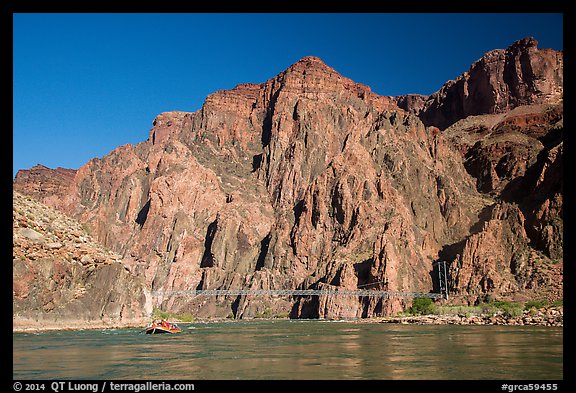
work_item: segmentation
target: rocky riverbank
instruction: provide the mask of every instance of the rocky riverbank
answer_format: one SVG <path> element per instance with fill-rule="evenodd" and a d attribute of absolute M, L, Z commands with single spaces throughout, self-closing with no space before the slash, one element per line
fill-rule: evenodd
<path fill-rule="evenodd" d="M 491 314 L 470 314 L 419 315 L 399 316 L 379 317 L 345 320 L 354 323 L 387 323 L 424 325 L 428 324 L 439 325 L 498 325 L 521 326 L 540 326 L 563 327 L 563 306 L 524 310 L 521 315 L 514 316 L 503 313 Z M 14 327 L 13 332 L 69 330 L 106 329 L 129 328 L 143 328 L 144 324 L 124 323 L 77 323 L 79 324 L 57 326 L 53 325 L 47 327 L 40 324 L 30 324 L 24 328 Z M 234 323 L 240 321 L 228 318 L 211 318 L 196 320 L 192 323 L 200 324 L 213 323 Z M 284 320 L 288 320 L 288 318 L 249 318 L 241 321 Z M 177 319 L 173 320 L 180 323 Z"/>
<path fill-rule="evenodd" d="M 494 325 L 531 326 L 535 325 L 542 326 L 548 326 L 563 327 L 563 307 L 549 307 L 536 309 L 523 310 L 521 315 L 512 315 L 504 313 L 490 314 L 464 314 L 426 315 L 395 316 L 379 318 L 373 322 L 386 323 L 411 324 L 430 324 L 477 325 Z"/>

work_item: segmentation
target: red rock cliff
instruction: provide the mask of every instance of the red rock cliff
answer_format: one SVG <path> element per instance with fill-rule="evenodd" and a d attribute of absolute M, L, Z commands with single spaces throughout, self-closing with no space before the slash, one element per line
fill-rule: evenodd
<path fill-rule="evenodd" d="M 471 66 L 469 70 L 454 80 L 448 82 L 437 92 L 429 96 L 419 114 L 425 125 L 432 125 L 444 129 L 459 120 L 471 115 L 502 113 L 522 105 L 539 104 L 557 104 L 563 101 L 563 52 L 547 49 L 539 49 L 535 38 L 525 38 L 514 43 L 504 50 L 498 49 L 489 52 Z"/>
<path fill-rule="evenodd" d="M 454 289 L 472 300 L 487 293 L 504 295 L 533 288 L 552 274 L 537 269 L 538 261 L 532 257 L 530 238 L 558 247 L 557 214 L 562 202 L 545 202 L 558 191 L 557 161 L 561 158 L 561 148 L 550 149 L 537 168 L 530 165 L 502 165 L 506 174 L 533 173 L 531 187 L 546 196 L 525 205 L 522 210 L 532 209 L 534 218 L 528 226 L 516 198 L 508 208 L 500 194 L 489 193 L 477 185 L 479 177 L 466 163 L 473 146 L 463 142 L 471 133 L 456 139 L 457 133 L 442 133 L 435 127 L 426 127 L 417 117 L 398 107 L 397 100 L 376 95 L 369 88 L 344 77 L 317 58 L 308 56 L 262 84 L 246 84 L 210 95 L 197 113 L 169 112 L 157 116 L 146 142 L 121 146 L 103 158 L 92 160 L 78 170 L 68 193 L 60 199 L 60 208 L 90 226 L 99 240 L 118 253 L 137 261 L 135 268 L 152 291 L 240 288 L 264 289 L 305 288 L 375 288 L 392 291 L 425 292 L 437 290 L 432 265 L 439 257 L 451 261 L 455 269 L 451 273 Z M 293 317 L 365 317 L 399 312 L 411 301 L 400 298 L 362 300 L 343 297 L 297 298 L 179 298 L 169 297 L 156 299 L 161 307 L 200 315 L 245 317 L 289 314 Z M 533 52 L 536 46 L 526 43 L 502 53 Z M 503 250 L 491 258 L 480 256 L 493 248 Z M 557 225 L 545 235 L 541 225 Z M 551 173 L 541 180 L 535 173 Z M 525 234 L 517 229 L 532 226 Z M 537 255 L 551 262 L 550 255 Z M 506 151 L 497 144 L 494 151 Z"/>

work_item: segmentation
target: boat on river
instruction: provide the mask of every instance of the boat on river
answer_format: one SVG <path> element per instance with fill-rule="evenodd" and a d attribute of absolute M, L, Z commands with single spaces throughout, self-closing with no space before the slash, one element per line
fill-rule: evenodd
<path fill-rule="evenodd" d="M 169 334 L 178 333 L 182 331 L 180 327 L 174 323 L 168 322 L 164 320 L 159 320 L 157 321 L 153 321 L 150 325 L 146 327 L 145 332 L 147 334 L 163 334 L 167 333 Z"/>

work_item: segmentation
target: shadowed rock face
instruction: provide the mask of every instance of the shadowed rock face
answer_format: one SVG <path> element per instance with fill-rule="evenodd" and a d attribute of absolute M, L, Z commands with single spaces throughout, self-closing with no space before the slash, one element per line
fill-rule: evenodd
<path fill-rule="evenodd" d="M 156 117 L 148 140 L 139 144 L 121 146 L 103 158 L 92 160 L 78 170 L 67 192 L 54 205 L 91 227 L 96 238 L 114 251 L 133 260 L 148 289 L 162 291 L 196 289 L 375 288 L 392 291 L 425 292 L 438 290 L 431 264 L 440 257 L 453 263 L 452 279 L 455 291 L 472 301 L 486 294 L 508 295 L 543 286 L 553 272 L 540 268 L 531 251 L 546 262 L 554 258 L 545 249 L 561 252 L 561 174 L 557 174 L 563 146 L 546 130 L 524 116 L 522 120 L 500 119 L 500 126 L 476 133 L 460 127 L 443 133 L 396 106 L 401 100 L 376 95 L 367 87 L 347 79 L 315 57 L 306 57 L 266 83 L 242 85 L 208 96 L 201 110 L 193 113 L 167 112 Z M 197 316 L 244 317 L 284 315 L 322 318 L 367 317 L 394 313 L 406 307 L 403 299 L 361 300 L 347 297 L 271 298 L 246 297 L 214 298 L 157 298 L 157 305 L 175 312 L 190 312 Z M 504 128 L 517 126 L 539 135 L 508 150 L 512 142 L 498 140 L 497 135 L 508 135 Z M 498 177 L 485 177 L 483 167 L 493 165 Z M 538 197 L 526 198 L 521 189 L 532 188 Z M 488 259 L 489 249 L 503 250 Z M 411 100 L 411 108 L 418 108 L 420 100 Z M 489 129 L 481 120 L 479 130 Z"/>

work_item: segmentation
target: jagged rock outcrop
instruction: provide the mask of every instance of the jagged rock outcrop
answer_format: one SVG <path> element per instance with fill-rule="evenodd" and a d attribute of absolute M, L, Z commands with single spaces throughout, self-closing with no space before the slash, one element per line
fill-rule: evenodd
<path fill-rule="evenodd" d="M 503 113 L 521 105 L 542 104 L 557 104 L 563 101 L 563 52 L 547 49 L 539 49 L 534 38 L 529 37 L 517 41 L 504 50 L 498 49 L 489 52 L 473 64 L 469 70 L 454 80 L 447 82 L 440 90 L 429 97 L 418 115 L 425 125 L 433 125 L 443 130 L 457 121 L 472 115 Z"/>
<path fill-rule="evenodd" d="M 80 223 L 29 197 L 13 192 L 13 329 L 36 328 L 80 328 L 140 325 L 147 322 L 152 309 L 152 300 L 142 278 L 135 275 L 129 262 L 122 259 L 120 255 L 107 250 L 93 240 Z"/>
<path fill-rule="evenodd" d="M 499 115 L 470 117 L 456 123 L 445 131 L 446 136 L 460 149 L 465 159 L 465 166 L 469 173 L 476 178 L 478 190 L 491 195 L 500 200 L 517 203 L 522 212 L 531 247 L 543 253 L 554 260 L 562 259 L 563 255 L 563 115 L 561 106 L 547 106 L 537 105 L 519 107 L 505 114 Z"/>
<path fill-rule="evenodd" d="M 502 200 L 518 204 L 526 220 L 525 226 L 533 247 L 554 259 L 562 258 L 563 242 L 563 117 L 562 106 L 536 105 L 519 107 L 505 114 L 499 115 L 469 117 L 456 123 L 445 131 L 446 135 L 462 153 L 465 158 L 465 167 L 476 180 L 478 190 Z"/>
<path fill-rule="evenodd" d="M 561 135 L 535 125 L 537 116 L 500 116 L 492 129 L 479 120 L 480 132 L 464 132 L 462 127 L 442 132 L 435 126 L 426 127 L 415 115 L 425 97 L 403 100 L 375 95 L 369 88 L 344 77 L 317 58 L 308 56 L 262 84 L 245 84 L 209 95 L 199 112 L 169 112 L 157 115 L 147 141 L 134 145 L 125 145 L 79 168 L 66 194 L 51 203 L 90 227 L 95 237 L 110 249 L 133 261 L 132 272 L 144 278 L 147 289 L 168 293 L 154 299 L 155 304 L 175 312 L 190 312 L 197 316 L 240 317 L 287 315 L 294 317 L 348 318 L 392 314 L 405 308 L 410 299 L 394 298 L 376 300 L 329 296 L 307 298 L 249 297 L 190 298 L 169 296 L 168 291 L 195 289 L 341 289 L 372 288 L 403 292 L 438 291 L 432 263 L 440 258 L 454 263 L 460 273 L 451 272 L 456 292 L 475 298 L 487 293 L 504 294 L 545 285 L 530 252 L 511 254 L 511 250 L 533 250 L 536 241 L 541 243 L 535 251 L 547 262 L 561 251 L 561 176 L 557 171 L 562 154 Z M 532 139 L 517 145 L 501 138 L 506 127 Z M 530 186 L 539 197 L 522 198 L 520 190 Z M 496 258 L 481 257 L 492 247 L 502 251 Z M 484 174 L 485 165 L 493 165 L 496 175 Z M 552 106 L 550 118 L 562 125 Z M 509 263 L 514 254 L 517 264 Z"/>

